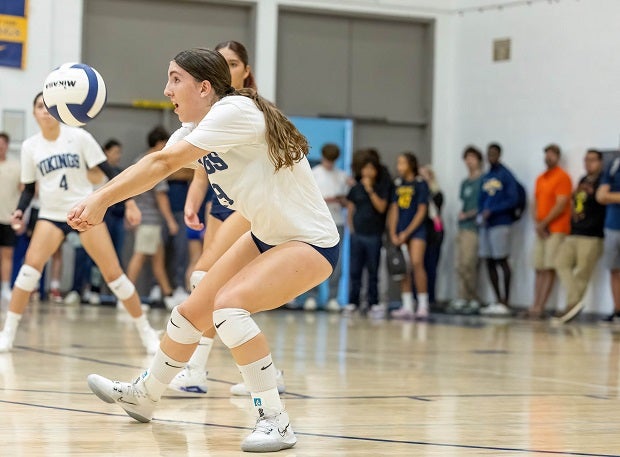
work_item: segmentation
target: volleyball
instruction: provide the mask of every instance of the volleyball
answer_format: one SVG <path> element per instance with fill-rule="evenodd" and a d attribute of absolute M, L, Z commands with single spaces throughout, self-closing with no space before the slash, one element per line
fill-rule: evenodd
<path fill-rule="evenodd" d="M 106 102 L 107 93 L 104 80 L 94 68 L 82 63 L 66 63 L 52 70 L 45 80 L 43 88 L 43 100 L 50 114 L 59 121 L 70 126 L 83 126 L 98 115 Z"/>

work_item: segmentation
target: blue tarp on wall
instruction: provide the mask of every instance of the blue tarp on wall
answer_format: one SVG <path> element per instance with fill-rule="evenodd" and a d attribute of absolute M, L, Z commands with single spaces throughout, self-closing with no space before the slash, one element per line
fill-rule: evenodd
<path fill-rule="evenodd" d="M 291 117 L 290 119 L 300 131 L 308 140 L 310 147 L 308 158 L 312 165 L 319 163 L 321 159 L 321 147 L 328 142 L 336 144 L 340 147 L 341 153 L 336 165 L 350 175 L 353 135 L 353 121 L 348 119 L 332 119 L 301 117 Z M 339 285 L 338 298 L 340 305 L 348 304 L 349 286 L 349 263 L 350 253 L 348 229 L 345 229 L 345 235 L 341 243 L 340 257 L 342 272 Z M 329 298 L 329 289 L 327 281 L 319 286 L 319 295 L 316 299 L 321 307 Z"/>

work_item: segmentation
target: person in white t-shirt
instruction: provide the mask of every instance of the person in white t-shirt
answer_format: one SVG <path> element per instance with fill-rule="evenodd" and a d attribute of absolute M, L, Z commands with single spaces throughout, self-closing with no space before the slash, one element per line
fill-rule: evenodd
<path fill-rule="evenodd" d="M 25 187 L 11 218 L 11 225 L 17 229 L 22 223 L 22 216 L 33 197 L 37 182 L 40 205 L 39 214 L 24 262 L 17 276 L 3 330 L 0 334 L 0 352 L 8 351 L 12 348 L 18 325 L 32 292 L 38 285 L 42 270 L 49 259 L 62 243 L 68 233 L 74 230 L 66 223 L 66 213 L 77 203 L 92 192 L 92 185 L 89 176 L 97 167 L 111 179 L 114 175 L 103 152 L 92 136 L 84 130 L 63 125 L 50 115 L 44 103 L 42 93 L 38 93 L 34 100 L 34 115 L 41 132 L 23 141 L 21 153 L 21 181 Z M 124 274 L 117 257 L 106 225 L 98 224 L 89 232 L 80 234 L 82 245 L 98 266 L 110 289 L 123 304 L 133 318 L 143 344 L 149 353 L 155 352 L 159 342 L 158 334 L 151 327 L 142 311 L 139 297 L 133 284 Z M 128 220 L 134 223 L 139 222 L 140 213 L 132 199 L 126 202 Z"/>
<path fill-rule="evenodd" d="M 345 222 L 343 214 L 343 209 L 346 205 L 347 183 L 347 174 L 336 166 L 336 162 L 340 155 L 340 149 L 336 144 L 328 143 L 321 148 L 322 158 L 320 163 L 312 168 L 312 172 L 323 197 L 325 200 L 336 225 L 341 239 L 344 234 L 344 226 Z M 330 311 L 340 311 L 340 306 L 337 299 L 340 276 L 340 262 L 338 262 L 333 273 L 329 279 L 329 294 L 326 308 Z M 306 299 L 304 305 L 304 310 L 309 311 L 314 311 L 317 307 L 317 300 L 318 288 L 313 288 Z"/>
<path fill-rule="evenodd" d="M 150 421 L 155 407 L 170 382 L 190 358 L 204 331 L 214 326 L 222 342 L 230 348 L 258 414 L 257 425 L 241 446 L 244 451 L 257 452 L 276 451 L 294 446 L 296 439 L 277 390 L 276 373 L 266 338 L 252 318 L 251 314 L 276 308 L 328 278 L 337 262 L 339 237 L 336 227 L 314 179 L 307 157 L 308 141 L 277 108 L 250 89 L 235 90 L 231 85 L 231 76 L 225 59 L 219 52 L 205 49 L 191 49 L 180 53 L 170 62 L 165 95 L 169 97 L 181 122 L 194 124 L 195 128 L 183 140 L 143 158 L 76 206 L 68 215 L 70 225 L 80 230 L 88 230 L 100 223 L 108 206 L 150 188 L 169 174 L 191 163 L 204 167 L 219 201 L 237 211 L 251 223 L 251 230 L 240 237 L 212 267 L 187 300 L 172 311 L 160 348 L 150 366 L 134 383 L 124 383 L 93 374 L 89 376 L 89 388 L 105 402 L 116 402 L 132 417 L 143 422 Z"/>
<path fill-rule="evenodd" d="M 11 226 L 11 216 L 19 198 L 20 194 L 20 166 L 19 161 L 7 156 L 10 139 L 8 133 L 0 132 L 0 243 L 0 270 L 1 290 L 0 300 L 8 302 L 11 296 L 11 290 L 10 283 L 13 265 L 13 253 L 16 240 L 16 236 L 15 232 Z"/>

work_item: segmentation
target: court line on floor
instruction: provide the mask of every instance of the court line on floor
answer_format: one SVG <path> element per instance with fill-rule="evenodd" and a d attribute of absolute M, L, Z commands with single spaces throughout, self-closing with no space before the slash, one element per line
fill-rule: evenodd
<path fill-rule="evenodd" d="M 460 369 L 465 371 L 490 374 L 500 377 L 504 377 L 520 379 L 550 381 L 556 383 L 598 389 L 605 389 L 618 390 L 620 388 L 588 383 L 584 383 L 572 381 L 565 379 L 559 379 L 547 377 L 524 375 L 517 374 L 513 372 L 506 372 L 500 373 L 494 370 L 483 368 L 475 368 L 470 366 L 464 367 L 459 367 L 451 366 L 452 371 Z M 43 354 L 69 358 L 112 366 L 117 366 L 127 368 L 134 368 L 140 370 L 145 367 L 117 362 L 113 362 L 94 358 L 69 354 L 41 349 L 25 346 L 15 346 L 15 348 Z M 291 392 L 286 392 L 288 396 L 304 399 L 312 399 L 317 397 Z M 237 383 L 215 378 L 206 378 L 211 381 L 231 385 Z M 496 396 L 512 396 L 512 394 L 496 394 Z M 420 395 L 414 397 L 423 398 L 431 397 L 426 395 Z M 592 394 L 583 394 L 583 396 L 594 395 Z M 525 397 L 529 394 L 521 394 Z M 538 396 L 534 394 L 529 396 Z M 409 398 L 410 396 L 404 396 Z"/>
<path fill-rule="evenodd" d="M 303 432 L 294 432 L 299 436 L 305 436 L 321 438 L 330 438 L 347 440 L 394 444 L 400 444 L 461 449 L 473 449 L 491 451 L 548 454 L 546 455 L 565 455 L 587 457 L 620 457 L 618 454 L 607 454 L 567 451 L 559 451 L 502 447 L 494 446 L 472 445 L 445 443 L 377 438 L 342 435 Z M 90 410 L 79 409 L 5 400 L 0 399 L 0 403 L 62 411 L 117 417 L 128 417 L 124 414 L 108 413 Z M 199 422 L 169 419 L 162 419 L 154 418 L 153 422 L 159 422 L 177 424 L 194 425 L 241 430 L 251 430 L 251 428 L 246 427 L 213 423 Z"/>
<path fill-rule="evenodd" d="M 144 367 L 117 362 L 113 362 L 89 357 L 81 356 L 59 352 L 55 352 L 26 346 L 15 346 L 15 348 L 47 355 L 51 355 L 79 360 L 113 366 L 117 366 L 125 368 L 134 368 L 138 370 L 144 369 Z M 230 385 L 234 385 L 238 383 L 215 378 L 207 377 L 207 380 L 214 382 Z M 292 392 L 285 392 L 289 396 L 299 398 L 311 398 L 310 396 L 303 394 Z"/>
<path fill-rule="evenodd" d="M 570 398 L 583 397 L 601 400 L 609 400 L 614 398 L 590 394 L 530 394 L 526 393 L 522 394 L 448 394 L 444 395 L 440 394 L 422 395 L 371 395 L 349 396 L 314 396 L 299 394 L 292 394 L 285 392 L 282 397 L 288 400 L 370 400 L 375 399 L 380 400 L 407 399 L 419 401 L 431 402 L 435 399 L 448 398 L 481 398 L 514 397 L 518 398 L 533 397 L 566 397 Z M 37 389 L 18 389 L 4 388 L 0 387 L 0 392 L 45 393 L 67 395 L 93 395 L 90 391 L 81 392 Z M 199 397 L 191 397 L 180 395 L 176 396 L 167 394 L 164 398 L 172 400 L 192 400 Z M 229 400 L 235 397 L 227 396 L 210 395 L 204 398 L 211 400 Z M 219 381 L 227 383 L 227 381 Z"/>

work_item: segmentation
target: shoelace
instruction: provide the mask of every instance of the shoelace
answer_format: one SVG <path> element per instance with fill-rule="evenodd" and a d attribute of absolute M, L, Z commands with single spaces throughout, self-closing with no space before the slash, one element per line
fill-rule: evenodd
<path fill-rule="evenodd" d="M 136 387 L 136 383 L 141 379 L 139 378 L 132 383 L 125 383 L 118 381 L 114 381 L 113 388 L 116 391 L 122 394 L 122 395 L 141 399 L 144 398 L 148 398 L 147 393 Z"/>
<path fill-rule="evenodd" d="M 277 428 L 276 416 L 264 416 L 258 418 L 255 425 L 254 432 L 260 432 L 268 435 Z"/>

